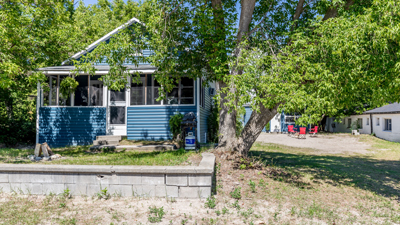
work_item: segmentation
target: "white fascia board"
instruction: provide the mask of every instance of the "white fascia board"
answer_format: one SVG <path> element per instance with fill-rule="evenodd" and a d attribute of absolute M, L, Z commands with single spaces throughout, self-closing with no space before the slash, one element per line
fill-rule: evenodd
<path fill-rule="evenodd" d="M 72 73 L 69 71 L 44 71 L 42 72 L 46 75 L 69 75 Z M 132 74 L 138 72 L 144 74 L 151 74 L 155 72 L 155 70 L 129 70 L 128 73 Z M 108 71 L 95 71 L 95 75 L 103 75 L 108 74 Z M 87 75 L 88 73 L 81 72 L 78 74 L 83 75 Z"/>
<path fill-rule="evenodd" d="M 129 20 L 129 21 L 122 25 L 118 27 L 101 38 L 91 44 L 84 50 L 78 53 L 77 53 L 70 58 L 76 59 L 87 52 L 91 51 L 93 49 L 99 44 L 104 41 L 108 40 L 111 36 L 117 33 L 118 33 L 118 31 L 130 25 L 135 22 L 142 24 L 137 18 L 133 18 Z M 63 65 L 69 61 L 69 59 L 64 61 L 63 60 L 62 65 Z"/>

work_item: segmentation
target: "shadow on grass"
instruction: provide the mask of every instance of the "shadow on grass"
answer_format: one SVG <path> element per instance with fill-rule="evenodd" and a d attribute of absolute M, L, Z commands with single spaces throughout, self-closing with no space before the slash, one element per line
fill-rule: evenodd
<path fill-rule="evenodd" d="M 357 187 L 362 189 L 371 191 L 386 197 L 394 197 L 400 200 L 400 162 L 397 160 L 380 160 L 364 157 L 356 157 L 326 156 L 298 154 L 262 151 L 256 150 L 252 150 L 249 155 L 259 157 L 267 165 L 272 165 L 275 167 L 284 169 L 288 171 L 292 171 L 296 174 L 307 173 L 312 175 L 314 179 L 313 182 L 318 182 L 322 181 L 336 185 L 338 184 Z M 283 179 L 281 180 L 287 182 L 287 180 Z"/>

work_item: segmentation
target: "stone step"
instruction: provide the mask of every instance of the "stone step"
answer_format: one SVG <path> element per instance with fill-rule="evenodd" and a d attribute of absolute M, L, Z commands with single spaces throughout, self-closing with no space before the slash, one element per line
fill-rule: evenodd
<path fill-rule="evenodd" d="M 119 141 L 122 140 L 122 136 L 116 135 L 106 135 L 104 136 L 98 136 L 97 135 L 96 140 L 110 140 L 114 141 L 115 140 Z"/>
<path fill-rule="evenodd" d="M 117 139 L 113 140 L 97 140 L 93 141 L 93 145 L 117 145 L 119 144 L 119 140 L 115 140 Z"/>
<path fill-rule="evenodd" d="M 111 145 L 94 145 L 89 149 L 98 149 L 107 148 L 121 150 L 130 150 L 145 151 L 164 150 L 172 150 L 176 149 L 176 146 L 174 145 L 123 145 L 119 146 Z"/>

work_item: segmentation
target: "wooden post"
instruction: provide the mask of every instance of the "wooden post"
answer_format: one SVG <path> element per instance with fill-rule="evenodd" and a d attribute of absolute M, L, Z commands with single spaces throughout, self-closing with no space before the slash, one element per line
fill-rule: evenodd
<path fill-rule="evenodd" d="M 92 105 L 91 104 L 90 88 L 90 75 L 88 75 L 88 106 Z"/>
<path fill-rule="evenodd" d="M 59 94 L 60 80 L 60 75 L 57 75 L 57 81 L 56 96 L 56 104 L 58 107 L 59 103 Z"/>
<path fill-rule="evenodd" d="M 53 79 L 52 77 L 49 77 L 50 81 L 50 85 L 48 86 L 50 86 L 49 99 L 49 106 L 53 105 L 52 104 L 52 93 Z"/>

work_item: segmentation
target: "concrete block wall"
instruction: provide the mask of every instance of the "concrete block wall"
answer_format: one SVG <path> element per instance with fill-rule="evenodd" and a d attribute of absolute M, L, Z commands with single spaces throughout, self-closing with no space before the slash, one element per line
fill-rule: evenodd
<path fill-rule="evenodd" d="M 68 188 L 71 194 L 77 196 L 82 195 L 91 196 L 95 195 L 105 188 L 112 194 L 120 196 L 166 197 L 181 198 L 206 198 L 211 195 L 212 181 L 214 173 L 215 156 L 210 153 L 202 153 L 203 158 L 198 166 L 108 166 L 86 165 L 43 165 L 33 164 L 25 165 L 3 164 L 0 170 L 0 191 L 8 193 L 16 192 L 22 194 L 31 194 L 38 195 L 54 193 L 55 194 L 61 194 Z"/>

